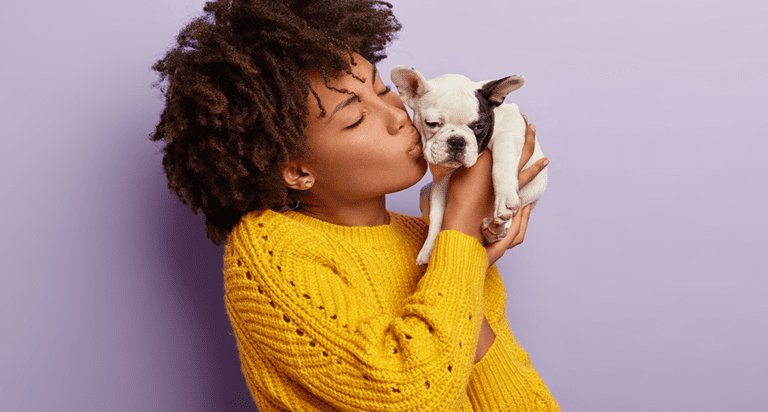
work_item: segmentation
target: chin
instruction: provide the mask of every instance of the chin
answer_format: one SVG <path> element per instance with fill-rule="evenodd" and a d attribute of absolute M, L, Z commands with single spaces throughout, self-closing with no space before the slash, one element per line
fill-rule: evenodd
<path fill-rule="evenodd" d="M 425 176 L 428 170 L 428 164 L 427 160 L 423 157 L 419 159 L 418 164 L 420 172 L 419 173 L 419 179 L 415 182 L 417 183 Z"/>
<path fill-rule="evenodd" d="M 418 173 L 414 173 L 414 178 L 413 182 L 407 187 L 411 187 L 415 185 L 421 181 L 423 177 L 427 174 L 428 170 L 428 164 L 426 160 L 422 157 L 418 162 Z"/>
<path fill-rule="evenodd" d="M 409 173 L 410 179 L 399 187 L 396 188 L 388 193 L 395 193 L 412 187 L 419 183 L 426 174 L 428 170 L 428 165 L 425 159 L 421 158 L 414 169 L 412 174 Z"/>

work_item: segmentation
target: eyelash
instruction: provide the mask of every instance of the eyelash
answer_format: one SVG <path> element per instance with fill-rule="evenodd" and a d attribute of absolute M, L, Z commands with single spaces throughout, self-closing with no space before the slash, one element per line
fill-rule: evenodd
<path fill-rule="evenodd" d="M 345 129 L 352 129 L 360 125 L 365 118 L 365 113 L 363 113 L 360 119 L 353 124 L 346 127 Z"/>
<path fill-rule="evenodd" d="M 344 129 L 352 129 L 356 127 L 362 123 L 365 118 L 365 113 L 363 113 L 360 119 L 351 125 L 348 126 Z M 388 86 L 386 86 L 386 89 L 382 92 L 378 94 L 378 96 L 382 96 L 390 92 L 391 88 Z"/>

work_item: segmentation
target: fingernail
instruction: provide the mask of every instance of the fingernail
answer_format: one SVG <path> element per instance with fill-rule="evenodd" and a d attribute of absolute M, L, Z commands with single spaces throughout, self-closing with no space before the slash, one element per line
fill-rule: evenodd
<path fill-rule="evenodd" d="M 549 161 L 549 160 L 545 160 L 543 164 L 545 168 L 547 165 L 548 167 Z"/>
<path fill-rule="evenodd" d="M 535 132 L 536 132 L 536 128 L 535 125 L 531 124 L 530 126 L 532 131 Z"/>

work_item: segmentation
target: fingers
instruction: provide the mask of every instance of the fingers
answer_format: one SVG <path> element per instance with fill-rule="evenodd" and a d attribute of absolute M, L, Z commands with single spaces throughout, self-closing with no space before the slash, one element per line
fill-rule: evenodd
<path fill-rule="evenodd" d="M 526 206 L 522 211 L 513 217 L 506 237 L 496 242 L 486 246 L 486 250 L 489 258 L 489 266 L 491 265 L 503 255 L 505 251 L 521 243 L 524 237 L 524 232 L 527 227 L 527 222 L 530 211 L 530 206 Z"/>
<path fill-rule="evenodd" d="M 529 125 L 527 122 L 527 118 L 524 114 L 523 116 L 526 125 L 525 142 L 522 151 L 518 169 L 519 173 L 531 157 L 533 155 L 535 147 L 535 125 Z"/>
<path fill-rule="evenodd" d="M 549 164 L 549 160 L 546 158 L 541 158 L 532 165 L 527 169 L 519 173 L 518 177 L 519 183 L 519 188 L 524 186 L 536 177 L 536 175 L 540 172 Z"/>
<path fill-rule="evenodd" d="M 518 214 L 522 215 L 521 218 L 520 228 L 517 234 L 512 242 L 507 248 L 510 249 L 522 243 L 523 243 L 529 219 L 530 217 L 531 207 L 532 206 L 528 205 Z"/>
<path fill-rule="evenodd" d="M 535 135 L 536 129 L 535 125 L 528 124 L 526 115 L 522 115 L 525 121 L 526 127 L 525 141 L 519 165 L 519 176 L 518 174 L 519 188 L 524 186 L 536 177 L 541 170 L 548 165 L 549 160 L 545 158 L 539 160 L 526 170 L 522 170 L 524 166 L 530 159 L 533 154 L 535 147 Z"/>
<path fill-rule="evenodd" d="M 522 210 L 521 212 L 516 214 L 513 218 L 506 237 L 499 242 L 504 249 L 508 249 L 514 247 L 514 243 L 520 235 L 523 228 L 523 220 L 525 219 L 525 215 Z M 527 205 L 526 208 L 530 209 Z M 522 199 L 519 200 L 522 202 Z"/>

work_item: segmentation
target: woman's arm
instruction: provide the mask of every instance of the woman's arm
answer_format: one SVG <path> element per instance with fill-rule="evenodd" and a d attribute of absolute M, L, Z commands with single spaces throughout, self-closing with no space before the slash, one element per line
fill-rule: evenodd
<path fill-rule="evenodd" d="M 300 227 L 292 228 L 283 221 L 281 225 L 240 225 L 233 231 L 228 248 L 232 253 L 225 258 L 227 307 L 242 351 L 248 356 L 266 358 L 294 382 L 339 410 L 451 410 L 464 400 L 474 358 L 483 311 L 482 289 L 487 267 L 487 253 L 477 240 L 455 230 L 442 231 L 438 236 L 431 260 L 415 291 L 394 314 L 382 312 L 369 296 L 350 280 L 360 269 L 356 261 L 337 258 L 339 246 L 302 232 Z"/>
<path fill-rule="evenodd" d="M 445 215 L 442 226 L 443 230 L 458 230 L 476 238 L 482 243 L 483 238 L 479 225 L 483 218 L 492 215 L 494 196 L 491 176 L 492 160 L 490 153 L 486 150 L 472 168 L 460 168 L 451 177 Z M 530 206 L 526 206 L 514 217 L 507 238 L 486 247 L 490 266 L 503 255 L 505 251 L 523 242 L 530 214 Z M 522 169 L 534 152 L 535 142 L 535 126 L 527 124 L 527 117 L 523 116 L 526 123 L 526 138 L 519 165 L 519 177 L 520 187 L 526 186 L 545 166 L 546 158 L 540 160 L 526 170 Z M 495 336 L 484 315 L 480 332 L 475 359 L 475 363 L 479 362 L 494 342 Z M 429 199 L 431 184 L 421 189 L 420 206 L 422 213 L 427 217 L 429 212 Z"/>

